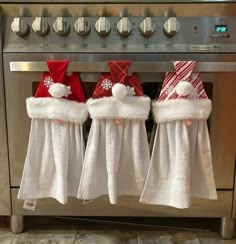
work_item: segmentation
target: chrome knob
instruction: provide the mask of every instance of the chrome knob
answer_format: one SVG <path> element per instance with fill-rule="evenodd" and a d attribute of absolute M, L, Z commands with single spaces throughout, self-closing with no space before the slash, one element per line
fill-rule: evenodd
<path fill-rule="evenodd" d="M 85 17 L 79 17 L 74 24 L 74 28 L 77 33 L 82 36 L 84 36 L 88 35 L 89 31 L 90 33 L 91 28 L 89 23 L 86 19 Z"/>
<path fill-rule="evenodd" d="M 123 17 L 118 21 L 117 26 L 118 33 L 122 36 L 127 36 L 131 33 L 132 29 L 132 25 L 130 21 L 127 17 Z"/>
<path fill-rule="evenodd" d="M 70 29 L 70 27 L 68 23 L 64 18 L 65 17 L 57 17 L 57 18 L 53 24 L 53 27 L 56 33 L 59 35 L 64 36 L 62 35 L 67 35 L 69 33 Z"/>
<path fill-rule="evenodd" d="M 25 36 L 29 31 L 29 25 L 22 19 L 18 17 L 14 18 L 12 23 L 11 24 L 11 28 L 14 33 L 20 36 Z"/>
<path fill-rule="evenodd" d="M 150 17 L 146 17 L 140 24 L 140 29 L 141 33 L 145 36 L 151 36 L 153 34 L 155 27 L 155 26 L 152 21 L 152 18 Z"/>
<path fill-rule="evenodd" d="M 169 36 L 173 36 L 178 32 L 180 28 L 180 24 L 177 20 L 176 17 L 170 17 L 164 24 L 164 30 L 165 34 L 167 34 Z"/>
<path fill-rule="evenodd" d="M 109 20 L 105 17 L 101 17 L 96 21 L 95 26 L 95 28 L 98 34 L 104 36 L 109 34 L 111 30 L 111 25 Z"/>
<path fill-rule="evenodd" d="M 41 36 L 46 35 L 48 33 L 49 29 L 49 25 L 46 20 L 42 17 L 36 17 L 32 24 L 32 28 L 35 33 Z"/>

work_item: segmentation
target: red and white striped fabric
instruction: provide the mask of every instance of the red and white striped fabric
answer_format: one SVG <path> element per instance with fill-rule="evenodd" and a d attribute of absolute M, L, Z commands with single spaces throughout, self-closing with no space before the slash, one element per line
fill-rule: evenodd
<path fill-rule="evenodd" d="M 153 104 L 153 112 L 156 122 L 161 122 L 174 120 L 179 119 L 204 119 L 208 118 L 211 111 L 211 102 L 208 98 L 203 86 L 202 80 L 199 73 L 193 73 L 193 70 L 196 63 L 195 61 L 175 61 L 173 63 L 175 68 L 175 72 L 170 72 L 166 73 L 159 97 Z M 182 105 L 181 109 L 178 109 L 178 105 Z"/>
<path fill-rule="evenodd" d="M 203 86 L 199 73 L 193 73 L 193 69 L 196 63 L 195 61 L 175 61 L 174 66 L 176 71 L 167 73 L 164 80 L 159 98 L 153 104 L 153 112 L 155 120 L 158 124 L 152 150 L 151 161 L 144 188 L 140 200 L 143 203 L 165 205 L 180 208 L 189 208 L 191 205 L 192 197 L 197 197 L 211 199 L 216 199 L 217 197 L 213 173 L 212 164 L 210 142 L 206 120 L 209 116 L 211 111 L 211 102 L 208 98 Z"/>

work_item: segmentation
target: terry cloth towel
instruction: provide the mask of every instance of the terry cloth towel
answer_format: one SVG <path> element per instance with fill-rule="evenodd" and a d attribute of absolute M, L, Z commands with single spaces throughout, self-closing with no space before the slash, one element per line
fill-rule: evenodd
<path fill-rule="evenodd" d="M 140 195 L 142 191 L 150 160 L 146 130 L 145 125 L 145 121 L 148 117 L 150 106 L 150 99 L 144 96 L 141 84 L 136 74 L 128 75 L 129 61 L 110 61 L 108 64 L 110 68 L 110 73 L 102 73 L 94 92 L 92 98 L 87 101 L 88 109 L 91 118 L 93 119 L 88 139 L 79 190 L 77 197 L 86 200 L 93 199 L 108 193 L 111 204 L 116 204 L 118 195 Z"/>
<path fill-rule="evenodd" d="M 69 61 L 59 60 L 47 61 L 50 72 L 45 72 L 42 77 L 38 88 L 34 97 L 28 98 L 26 102 L 27 106 L 27 112 L 31 120 L 31 127 L 27 153 L 22 178 L 18 195 L 18 198 L 25 200 L 52 197 L 61 203 L 66 204 L 68 200 L 68 196 L 77 196 L 82 166 L 84 152 L 85 150 L 82 129 L 82 124 L 87 118 L 88 113 L 85 102 L 86 101 L 78 75 L 75 73 L 66 72 Z"/>
<path fill-rule="evenodd" d="M 190 208 L 192 196 L 202 198 L 213 199 L 217 198 L 215 183 L 213 173 L 210 143 L 206 120 L 209 116 L 211 111 L 211 102 L 208 98 L 206 93 L 199 73 L 192 73 L 196 61 L 177 61 L 173 63 L 177 72 L 169 72 L 166 74 L 158 100 L 152 103 L 152 109 L 157 128 L 155 136 L 150 165 L 144 189 L 141 197 L 140 202 L 148 204 L 155 204 L 171 206 L 182 209 L 182 208 Z"/>

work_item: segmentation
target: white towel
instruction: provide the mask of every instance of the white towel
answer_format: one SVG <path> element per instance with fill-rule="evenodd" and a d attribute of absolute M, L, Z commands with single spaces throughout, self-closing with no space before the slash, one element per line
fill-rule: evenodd
<path fill-rule="evenodd" d="M 120 125 L 116 124 L 113 119 L 94 119 L 91 127 L 87 145 L 78 195 L 77 197 L 83 199 L 93 199 L 108 193 L 111 204 L 116 204 L 118 195 L 140 195 L 142 191 L 150 159 L 146 131 L 145 126 L 145 122 L 141 120 L 132 120 L 124 119 Z"/>
<path fill-rule="evenodd" d="M 205 120 L 194 120 L 191 126 L 187 127 L 183 120 L 177 120 L 158 124 L 154 142 L 150 166 L 145 185 L 140 201 L 143 203 L 165 205 L 182 209 L 190 207 L 192 196 L 213 199 L 217 199 L 212 167 L 210 145 L 206 122 Z"/>
<path fill-rule="evenodd" d="M 54 198 L 63 204 L 66 204 L 68 200 L 68 196 L 76 196 L 78 190 L 83 157 L 84 147 L 81 125 L 68 122 L 64 122 L 60 124 L 55 123 L 54 120 L 44 119 L 32 119 L 31 126 L 28 149 L 20 188 L 18 195 L 18 198 L 23 200 L 30 199 L 34 199 L 50 197 Z"/>

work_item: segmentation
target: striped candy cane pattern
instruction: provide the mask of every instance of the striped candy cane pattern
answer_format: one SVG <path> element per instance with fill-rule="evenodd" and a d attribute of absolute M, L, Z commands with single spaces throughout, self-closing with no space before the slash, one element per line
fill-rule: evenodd
<path fill-rule="evenodd" d="M 164 81 L 162 87 L 160 95 L 158 99 L 158 101 L 163 101 L 179 99 L 204 99 L 208 98 L 204 88 L 203 85 L 202 80 L 199 73 L 192 73 L 195 65 L 197 63 L 194 61 L 177 61 L 173 62 L 176 72 L 170 72 L 166 73 Z M 182 96 L 176 93 L 176 86 L 182 81 L 186 81 L 190 83 L 191 83 L 194 88 L 194 92 L 186 96 Z"/>

